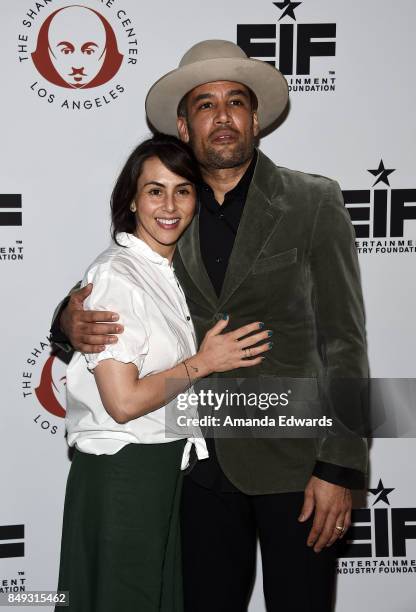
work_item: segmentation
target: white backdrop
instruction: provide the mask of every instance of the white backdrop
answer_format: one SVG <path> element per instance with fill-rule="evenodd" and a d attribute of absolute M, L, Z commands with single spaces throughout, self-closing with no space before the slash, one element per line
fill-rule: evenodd
<path fill-rule="evenodd" d="M 69 465 L 63 426 L 65 369 L 57 360 L 49 360 L 48 331 L 53 308 L 109 240 L 109 196 L 114 179 L 131 147 L 148 135 L 143 109 L 146 90 L 160 75 L 175 67 L 184 52 L 198 40 L 213 38 L 268 43 L 267 56 L 253 46 L 252 54 L 263 59 L 290 62 L 290 45 L 284 47 L 279 59 L 279 40 L 293 36 L 293 65 L 301 69 L 310 38 L 313 53 L 309 74 L 286 75 L 293 86 L 290 113 L 279 129 L 262 140 L 262 150 L 278 164 L 338 179 L 348 201 L 355 200 L 356 213 L 367 224 L 368 238 L 357 238 L 366 307 L 372 377 L 411 378 L 415 376 L 414 352 L 416 295 L 415 272 L 416 220 L 410 218 L 416 209 L 415 124 L 416 85 L 414 80 L 416 4 L 411 0 L 367 0 L 356 4 L 335 0 L 305 0 L 296 7 L 266 0 L 210 0 L 139 2 L 132 0 L 82 0 L 82 5 L 98 11 L 115 33 L 119 52 L 124 56 L 121 66 L 105 83 L 79 89 L 52 82 L 44 60 L 36 65 L 32 59 L 41 26 L 55 10 L 77 4 L 74 0 L 4 0 L 0 8 L 1 73 L 0 258 L 3 297 L 0 324 L 2 343 L 2 403 L 1 416 L 0 593 L 24 587 L 28 590 L 56 589 L 64 492 Z M 372 444 L 370 488 L 365 511 L 355 515 L 357 527 L 352 557 L 340 560 L 336 612 L 366 612 L 371 605 L 380 612 L 414 612 L 416 593 L 413 576 L 416 571 L 416 492 L 414 471 L 415 439 L 377 440 Z M 264 612 L 260 563 L 249 612 Z M 398 233 L 389 221 L 403 212 L 409 218 Z M 381 159 L 389 172 L 368 173 L 379 168 Z M 319 91 L 326 81 L 336 86 L 330 91 Z M 388 223 L 380 221 L 385 200 Z M 75 28 L 74 38 L 83 30 L 82 18 Z M 389 246 L 403 252 L 381 252 Z M 51 69 L 62 75 L 62 65 Z"/>

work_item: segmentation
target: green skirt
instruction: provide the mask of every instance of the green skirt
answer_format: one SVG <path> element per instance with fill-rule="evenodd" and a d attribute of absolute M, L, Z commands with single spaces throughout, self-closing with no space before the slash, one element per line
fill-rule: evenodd
<path fill-rule="evenodd" d="M 58 590 L 69 591 L 69 612 L 183 612 L 179 517 L 182 476 L 180 469 L 185 439 L 172 442 L 159 444 L 129 444 L 113 455 L 92 455 L 75 450 L 67 482 L 64 512 Z"/>

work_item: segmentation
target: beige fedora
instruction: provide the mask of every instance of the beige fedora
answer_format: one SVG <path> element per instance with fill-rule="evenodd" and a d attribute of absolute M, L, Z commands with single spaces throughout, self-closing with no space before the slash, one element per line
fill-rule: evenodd
<path fill-rule="evenodd" d="M 261 131 L 266 129 L 277 119 L 284 110 L 288 101 L 288 86 L 285 77 L 272 65 L 259 60 L 249 58 L 239 46 L 227 40 L 206 40 L 196 44 L 187 51 L 181 60 L 178 68 L 168 73 L 155 82 L 148 92 L 145 103 L 146 113 L 149 121 L 155 129 L 161 132 L 177 136 L 177 108 L 184 95 L 201 84 L 217 81 L 231 81 L 244 84 L 254 92 L 258 100 L 258 118 Z"/>

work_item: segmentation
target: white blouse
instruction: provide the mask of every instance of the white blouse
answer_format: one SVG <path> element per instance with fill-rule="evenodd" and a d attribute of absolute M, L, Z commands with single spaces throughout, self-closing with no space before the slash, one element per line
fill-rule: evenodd
<path fill-rule="evenodd" d="M 126 363 L 134 363 L 139 371 L 139 378 L 168 369 L 196 353 L 197 347 L 194 328 L 184 294 L 174 273 L 174 269 L 167 259 L 155 252 L 143 240 L 124 232 L 117 234 L 117 240 L 122 246 L 114 244 L 97 257 L 87 270 L 81 286 L 93 282 L 93 291 L 84 303 L 85 309 L 114 311 L 120 315 L 119 323 L 124 326 L 124 332 L 118 336 L 118 343 L 105 345 L 105 350 L 97 354 L 75 353 L 67 369 L 67 407 L 66 424 L 69 446 L 75 445 L 81 451 L 94 454 L 113 454 L 129 443 L 166 443 L 188 436 L 183 431 L 168 430 L 164 414 L 175 406 L 175 400 L 154 411 L 123 424 L 117 423 L 108 413 L 103 406 L 92 371 L 101 360 L 110 358 Z M 199 459 L 208 457 L 207 447 L 199 429 L 195 428 L 185 447 L 181 469 L 188 467 L 190 450 L 193 443 Z M 186 380 L 186 368 L 182 377 Z"/>

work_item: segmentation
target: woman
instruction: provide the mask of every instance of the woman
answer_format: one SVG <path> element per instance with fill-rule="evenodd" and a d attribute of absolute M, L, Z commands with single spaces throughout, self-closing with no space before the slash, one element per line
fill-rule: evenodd
<path fill-rule="evenodd" d="M 175 277 L 172 260 L 177 241 L 193 218 L 196 202 L 195 184 L 198 179 L 198 167 L 189 148 L 173 137 L 158 136 L 144 142 L 135 149 L 123 168 L 112 195 L 113 244 L 88 267 L 83 284 L 93 282 L 93 290 L 86 305 L 90 309 L 113 309 L 119 313 L 124 330 L 118 341 L 97 354 L 75 354 L 67 370 L 67 418 L 68 442 L 75 450 L 67 485 L 62 539 L 59 590 L 69 590 L 70 610 L 74 612 L 110 612 L 120 609 L 124 612 L 182 612 L 178 515 L 181 480 L 180 469 L 187 466 L 191 444 L 195 443 L 198 458 L 208 457 L 203 438 L 184 439 L 185 432 L 169 438 L 165 431 L 165 418 L 172 397 L 188 389 L 196 379 L 217 372 L 259 364 L 269 346 L 267 331 L 257 322 L 228 333 L 222 333 L 229 321 L 221 320 L 207 332 L 198 352 L 193 327 L 184 295 Z M 252 360 L 243 359 L 249 346 Z"/>

